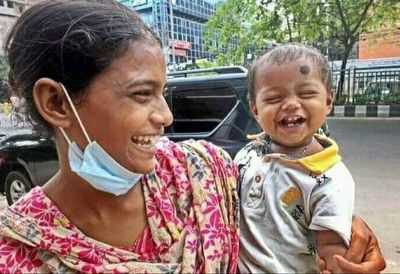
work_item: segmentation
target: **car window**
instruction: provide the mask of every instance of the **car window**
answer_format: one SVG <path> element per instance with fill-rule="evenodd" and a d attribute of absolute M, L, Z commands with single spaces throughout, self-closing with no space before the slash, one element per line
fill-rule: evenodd
<path fill-rule="evenodd" d="M 229 86 L 209 86 L 193 85 L 190 87 L 178 87 L 172 90 L 171 95 L 171 108 L 174 118 L 172 129 L 173 133 L 205 133 L 210 132 L 215 129 L 234 107 L 237 101 L 236 95 Z"/>

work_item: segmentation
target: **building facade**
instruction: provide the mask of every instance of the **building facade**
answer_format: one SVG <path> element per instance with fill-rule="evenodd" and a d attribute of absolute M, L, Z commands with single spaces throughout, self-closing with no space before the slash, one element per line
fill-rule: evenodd
<path fill-rule="evenodd" d="M 392 32 L 385 29 L 380 30 L 379 32 L 362 34 L 360 37 L 359 48 L 359 59 L 362 60 L 374 59 L 387 58 L 391 59 L 395 58 L 400 59 L 400 23 L 398 23 L 396 30 Z"/>
<path fill-rule="evenodd" d="M 208 52 L 204 43 L 203 32 L 203 27 L 210 17 L 215 11 L 217 6 L 216 1 L 198 0 L 118 0 L 123 4 L 137 11 L 141 17 L 157 34 L 161 39 L 168 64 L 171 70 L 173 62 L 173 57 L 175 57 L 175 62 L 178 68 L 183 68 L 195 63 L 198 59 L 213 58 L 212 54 Z M 173 19 L 171 23 L 171 14 Z"/>
<path fill-rule="evenodd" d="M 15 22 L 16 20 L 22 12 L 26 9 L 27 1 L 23 0 L 0 0 L 0 55 L 4 55 L 3 44 L 5 39 L 10 29 Z"/>

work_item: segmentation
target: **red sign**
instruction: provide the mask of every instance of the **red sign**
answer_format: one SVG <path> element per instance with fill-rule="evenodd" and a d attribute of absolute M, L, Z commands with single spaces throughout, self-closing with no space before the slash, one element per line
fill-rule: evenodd
<path fill-rule="evenodd" d="M 186 50 L 174 48 L 175 57 L 176 56 L 186 56 Z"/>
<path fill-rule="evenodd" d="M 191 49 L 191 43 L 187 41 L 173 40 L 172 41 L 172 42 L 174 46 L 174 48 L 177 48 L 189 50 Z"/>

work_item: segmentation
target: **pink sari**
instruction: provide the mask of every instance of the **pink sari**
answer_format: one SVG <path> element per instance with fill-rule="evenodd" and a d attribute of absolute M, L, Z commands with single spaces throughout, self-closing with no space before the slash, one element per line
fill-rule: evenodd
<path fill-rule="evenodd" d="M 0 273 L 84 272 L 89 273 L 164 273 L 168 272 L 181 273 L 236 273 L 238 250 L 238 199 L 236 191 L 237 169 L 224 151 L 204 141 L 188 141 L 181 143 L 173 143 L 165 138 L 159 142 L 156 155 L 157 159 L 156 172 L 148 175 L 142 180 L 149 226 L 131 249 L 110 246 L 88 237 L 78 230 L 43 192 L 40 188 L 35 188 L 11 207 L 4 210 L 0 216 Z"/>

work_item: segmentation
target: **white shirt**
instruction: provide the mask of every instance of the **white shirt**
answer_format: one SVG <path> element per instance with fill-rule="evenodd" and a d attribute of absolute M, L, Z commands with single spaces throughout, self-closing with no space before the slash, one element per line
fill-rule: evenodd
<path fill-rule="evenodd" d="M 316 136 L 327 148 L 313 155 L 297 160 L 289 160 L 279 154 L 266 154 L 265 134 L 259 139 L 248 144 L 238 153 L 235 159 L 239 166 L 239 187 L 241 202 L 241 230 L 239 268 L 240 273 L 277 273 L 300 272 L 320 272 L 316 262 L 316 255 L 315 240 L 313 230 L 333 230 L 343 238 L 345 244 L 348 245 L 351 233 L 351 225 L 354 203 L 354 182 L 350 173 L 342 162 L 338 152 L 338 148 L 333 140 L 320 136 Z"/>

